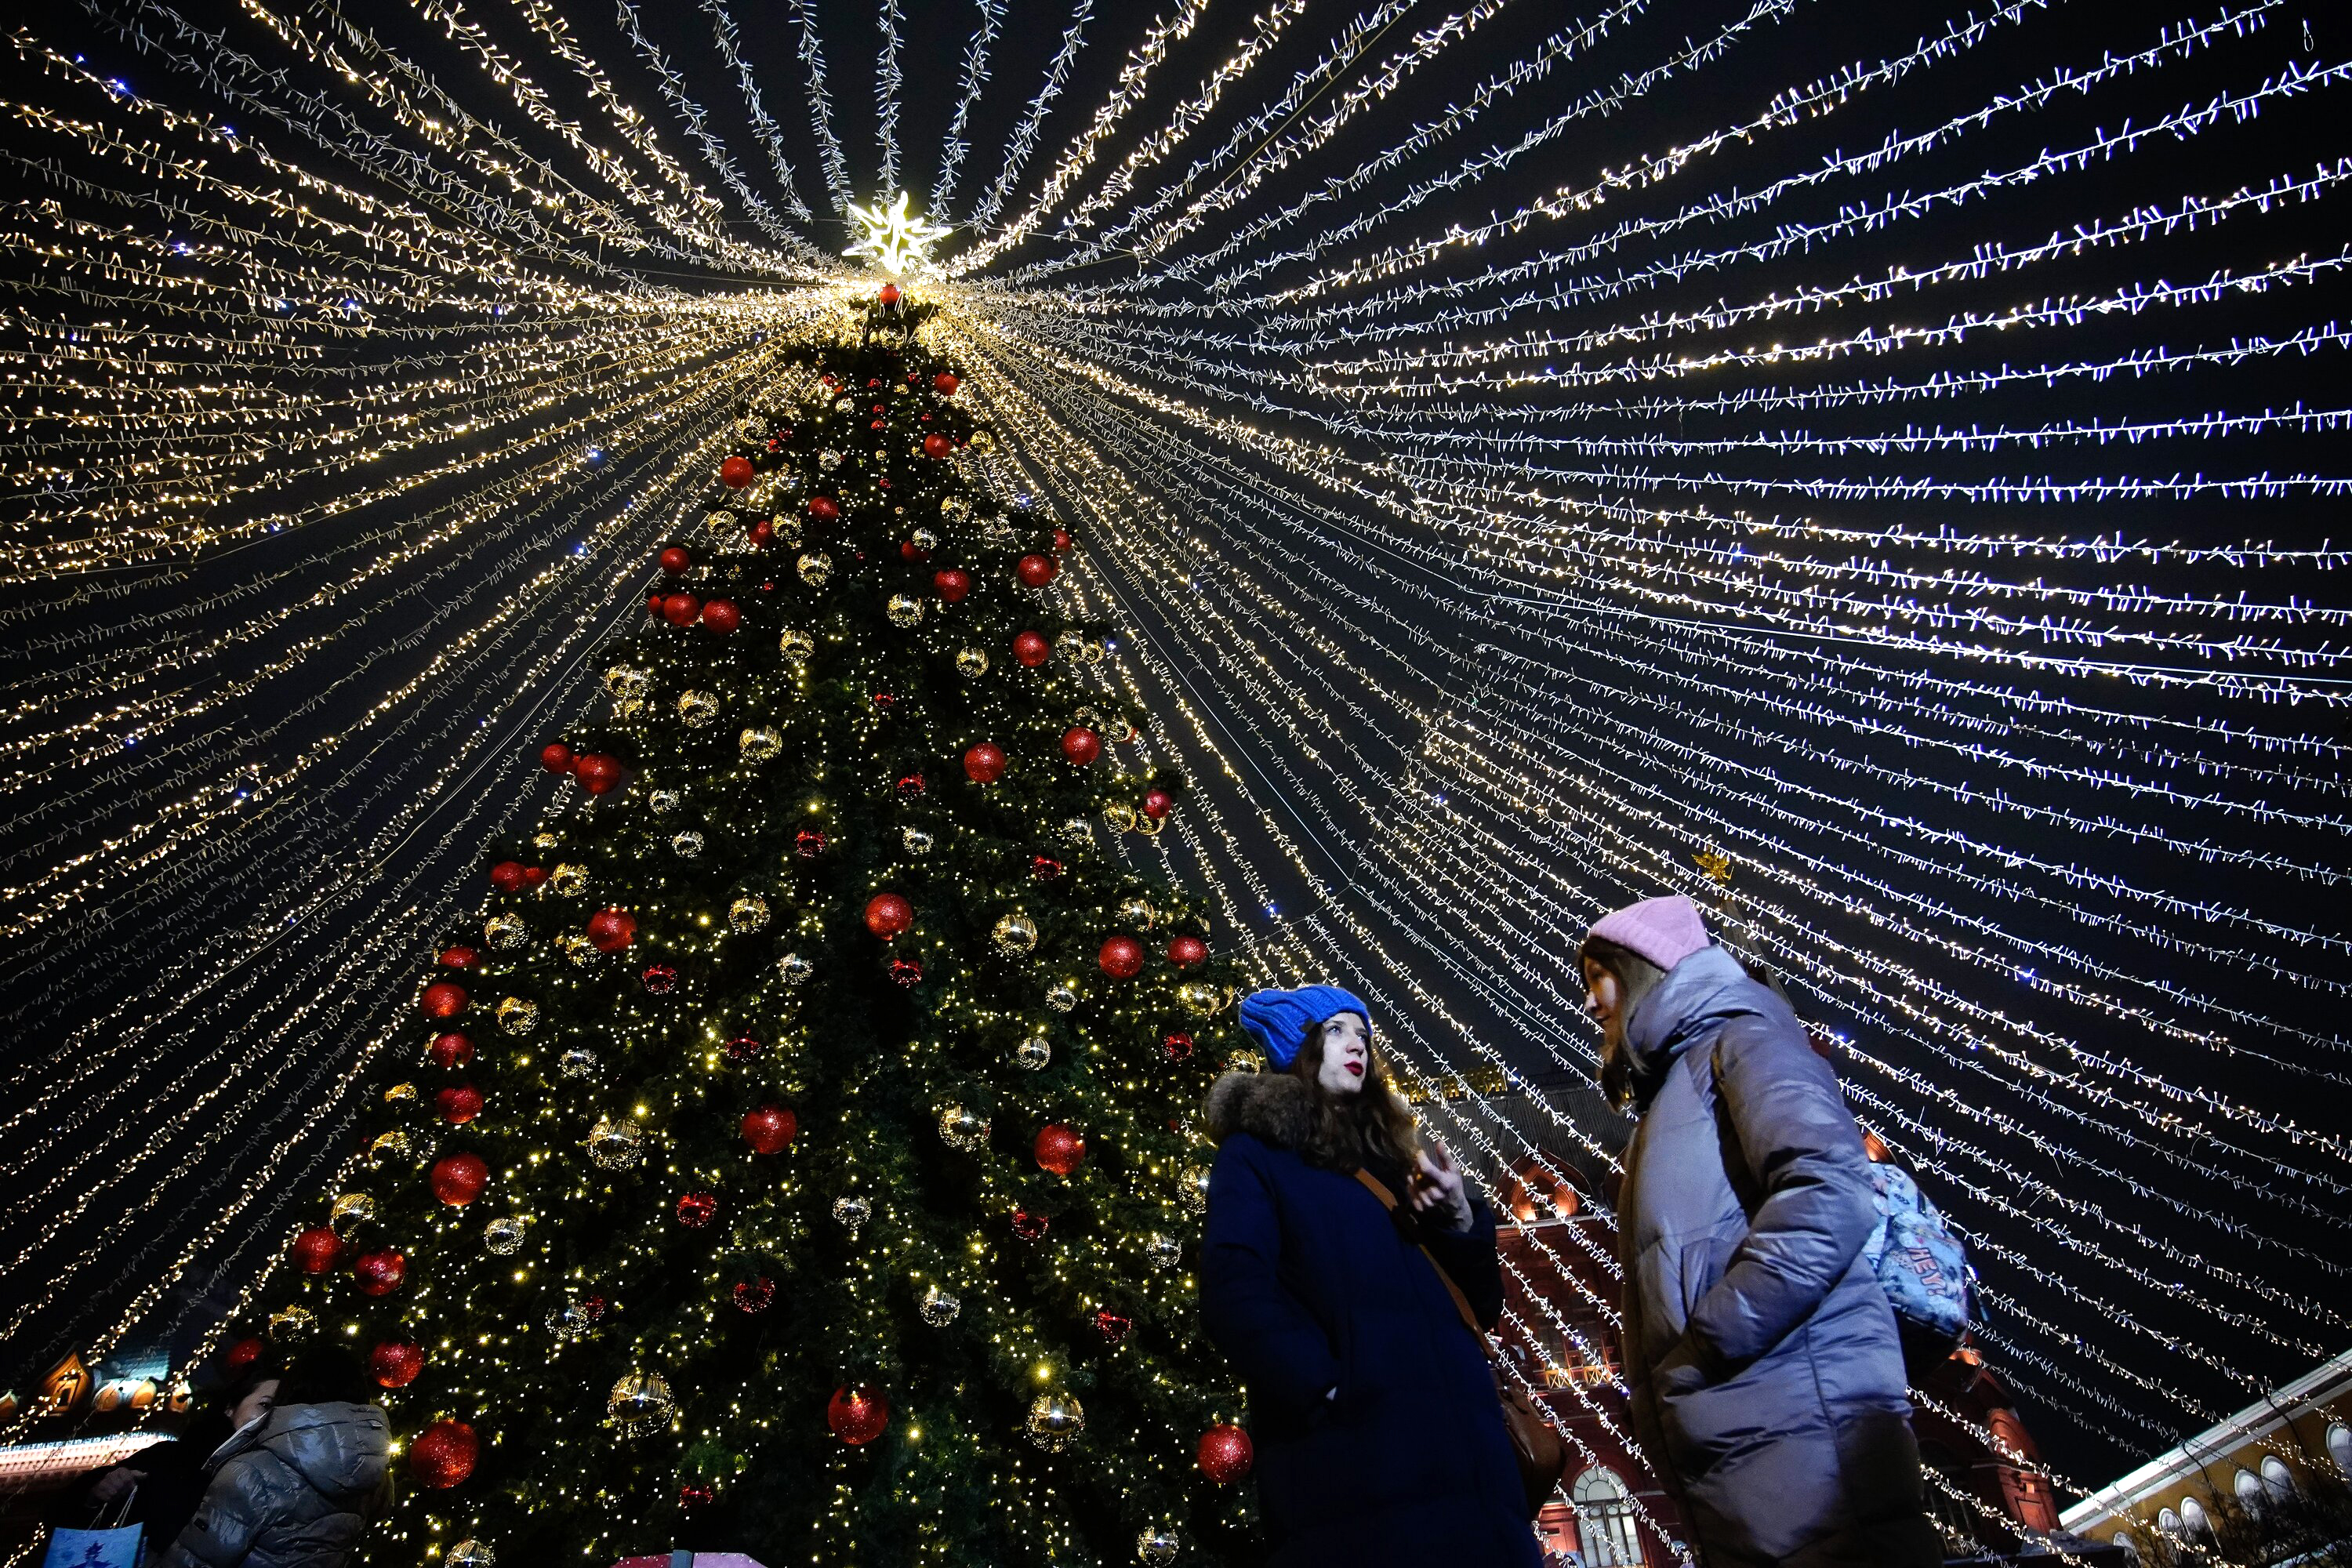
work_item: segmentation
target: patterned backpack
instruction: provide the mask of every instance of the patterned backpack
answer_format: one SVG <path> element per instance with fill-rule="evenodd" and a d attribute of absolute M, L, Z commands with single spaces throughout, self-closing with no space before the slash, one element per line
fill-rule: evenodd
<path fill-rule="evenodd" d="M 1864 1245 L 1864 1254 L 1893 1308 L 1903 1340 L 1906 1363 L 1915 1377 L 1948 1356 L 1971 1319 L 1972 1279 L 1964 1247 L 1910 1175 L 1891 1163 L 1873 1162 L 1871 1168 L 1877 1223 Z"/>

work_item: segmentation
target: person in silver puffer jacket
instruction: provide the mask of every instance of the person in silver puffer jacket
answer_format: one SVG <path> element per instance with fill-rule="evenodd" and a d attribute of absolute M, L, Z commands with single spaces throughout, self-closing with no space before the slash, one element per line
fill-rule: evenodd
<path fill-rule="evenodd" d="M 239 1429 L 206 1462 L 210 1479 L 193 1519 L 162 1557 L 156 1568 L 345 1568 L 365 1531 L 385 1510 L 390 1500 L 388 1419 L 382 1409 L 363 1402 L 368 1389 L 355 1359 L 339 1346 L 324 1346 L 297 1358 L 281 1383 L 276 1407 L 268 1415 Z"/>

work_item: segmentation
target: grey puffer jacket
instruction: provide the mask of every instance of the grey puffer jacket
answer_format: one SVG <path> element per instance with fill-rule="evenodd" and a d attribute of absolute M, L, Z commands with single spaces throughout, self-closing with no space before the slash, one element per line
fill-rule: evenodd
<path fill-rule="evenodd" d="M 1619 1214 L 1625 1347 L 1635 1433 L 1681 1502 L 1706 1568 L 1932 1568 L 1942 1556 L 1927 1516 L 1893 1310 L 1861 1251 L 1875 1219 L 1866 1154 L 1835 1079 L 1784 1001 L 1747 976 L 1730 952 L 1710 946 L 1685 959 L 1636 1005 L 1625 1026 L 1625 1049 L 1641 1121 L 1626 1153 Z"/>
<path fill-rule="evenodd" d="M 209 1463 L 212 1475 L 193 1519 L 163 1557 L 157 1568 L 344 1568 L 363 1532 L 389 1502 L 389 1434 L 385 1413 L 372 1405 L 330 1403 L 280 1407 L 266 1421 L 237 1433 Z"/>

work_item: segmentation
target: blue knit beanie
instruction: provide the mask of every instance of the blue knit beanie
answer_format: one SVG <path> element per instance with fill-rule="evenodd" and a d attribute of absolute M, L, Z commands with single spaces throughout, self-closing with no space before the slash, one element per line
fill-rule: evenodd
<path fill-rule="evenodd" d="M 1241 1001 L 1238 1018 L 1243 1029 L 1263 1047 L 1276 1070 L 1287 1070 L 1303 1047 L 1307 1030 L 1344 1012 L 1354 1012 L 1363 1016 L 1370 1027 L 1370 1011 L 1364 1002 L 1345 989 L 1319 984 L 1290 990 L 1270 989 L 1257 992 Z"/>

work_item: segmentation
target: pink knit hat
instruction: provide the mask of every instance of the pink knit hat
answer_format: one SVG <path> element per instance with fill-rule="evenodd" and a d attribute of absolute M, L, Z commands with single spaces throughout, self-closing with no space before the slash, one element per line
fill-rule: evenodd
<path fill-rule="evenodd" d="M 1643 900 L 1610 912 L 1592 926 L 1588 935 L 1614 942 L 1653 963 L 1661 970 L 1671 972 L 1682 959 L 1711 944 L 1698 909 L 1685 896 L 1673 895 Z"/>

